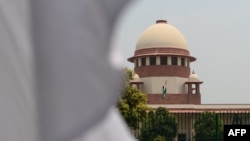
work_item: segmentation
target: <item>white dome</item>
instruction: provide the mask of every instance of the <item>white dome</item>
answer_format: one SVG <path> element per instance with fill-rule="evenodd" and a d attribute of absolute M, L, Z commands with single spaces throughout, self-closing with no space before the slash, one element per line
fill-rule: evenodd
<path fill-rule="evenodd" d="M 147 28 L 140 36 L 136 46 L 136 50 L 148 48 L 158 47 L 156 48 L 163 47 L 176 48 L 188 50 L 187 44 L 185 39 L 181 32 L 170 24 L 167 24 L 167 21 L 162 20 L 158 20 L 155 24 Z"/>
<path fill-rule="evenodd" d="M 138 74 L 134 74 L 132 78 L 134 80 L 139 80 L 140 78 Z"/>
<path fill-rule="evenodd" d="M 196 81 L 200 81 L 200 79 L 198 75 L 199 74 L 197 74 L 193 72 L 189 77 L 189 79 L 187 80 L 194 82 L 192 81 L 198 82 Z"/>

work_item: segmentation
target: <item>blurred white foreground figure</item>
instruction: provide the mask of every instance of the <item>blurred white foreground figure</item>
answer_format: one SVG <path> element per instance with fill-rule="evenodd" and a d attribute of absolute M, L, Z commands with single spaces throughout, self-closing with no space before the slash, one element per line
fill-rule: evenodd
<path fill-rule="evenodd" d="M 38 141 L 38 134 L 37 113 L 35 98 L 34 88 L 33 65 L 34 58 L 33 57 L 32 51 L 30 29 L 31 25 L 30 18 L 30 5 L 29 1 L 25 0 L 1 0 L 0 3 L 0 141 Z"/>
<path fill-rule="evenodd" d="M 1 9 L 0 24 L 0 45 L 0 140 L 3 141 L 106 141 L 131 141 L 135 140 L 130 134 L 127 127 L 114 107 L 122 85 L 121 73 L 112 66 L 109 61 L 109 47 L 111 30 L 118 15 L 127 0 L 16 0 L 2 0 L 0 4 Z"/>

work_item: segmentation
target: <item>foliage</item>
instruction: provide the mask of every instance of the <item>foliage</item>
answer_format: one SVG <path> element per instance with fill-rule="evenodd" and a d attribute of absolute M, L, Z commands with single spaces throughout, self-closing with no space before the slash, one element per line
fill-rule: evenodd
<path fill-rule="evenodd" d="M 177 134 L 177 124 L 176 117 L 168 112 L 166 109 L 166 108 L 159 107 L 156 111 L 156 131 L 158 134 L 159 135 L 170 138 L 174 138 Z"/>
<path fill-rule="evenodd" d="M 237 114 L 234 114 L 233 118 L 232 125 L 241 125 L 242 123 L 242 117 Z"/>
<path fill-rule="evenodd" d="M 152 111 L 146 112 L 148 109 L 146 103 L 146 95 L 142 93 L 137 88 L 129 86 L 129 81 L 133 79 L 134 73 L 132 70 L 125 68 L 124 72 L 125 76 L 125 83 L 123 91 L 118 103 L 118 108 L 123 117 L 130 128 L 135 131 L 139 131 L 139 129 L 141 129 L 140 134 L 140 138 L 144 141 L 164 141 L 168 138 L 174 138 L 177 134 L 177 126 L 176 117 L 171 114 L 164 108 L 159 108 L 154 112 Z"/>
<path fill-rule="evenodd" d="M 125 87 L 128 87 L 129 85 L 129 81 L 133 79 L 133 76 L 136 74 L 133 72 L 134 71 L 128 68 L 126 68 L 124 69 L 125 83 Z"/>
<path fill-rule="evenodd" d="M 177 124 L 176 117 L 168 112 L 166 109 L 166 108 L 159 107 L 155 112 L 151 111 L 148 114 L 148 116 L 146 121 L 144 121 L 141 132 L 140 139 L 144 141 L 154 141 L 156 138 L 157 140 L 159 136 L 165 139 L 169 138 L 170 139 L 176 137 L 177 133 Z"/>
<path fill-rule="evenodd" d="M 159 135 L 153 140 L 156 141 L 166 141 L 166 138 L 162 136 L 159 136 Z"/>
<path fill-rule="evenodd" d="M 125 87 L 122 93 L 122 95 L 118 103 L 118 108 L 120 112 L 124 118 L 126 122 L 131 129 L 135 130 L 139 129 L 139 123 L 141 123 L 146 117 L 146 112 L 147 108 L 146 101 L 146 94 L 141 93 L 137 88 L 130 86 L 129 85 L 129 79 L 130 81 L 133 77 L 134 73 L 132 70 L 126 68 L 124 72 L 125 72 L 126 79 L 125 83 Z"/>
<path fill-rule="evenodd" d="M 155 113 L 153 111 L 149 111 L 149 114 L 148 112 L 146 120 L 143 121 L 141 132 L 139 139 L 143 141 L 153 141 L 155 137 L 155 131 L 154 133 L 155 127 Z"/>
<path fill-rule="evenodd" d="M 120 101 L 118 105 L 119 110 L 124 118 L 129 127 L 134 130 L 139 129 L 139 122 L 142 122 L 146 117 L 146 112 L 147 108 L 146 103 L 146 95 L 140 92 L 137 88 L 131 87 L 126 87 L 124 93 L 124 94 L 120 100 Z"/>
<path fill-rule="evenodd" d="M 195 135 L 194 137 L 196 141 L 207 141 L 216 140 L 216 137 L 220 137 L 218 138 L 222 139 L 223 133 L 223 128 L 222 121 L 216 113 L 213 113 L 211 112 L 206 111 L 202 113 L 201 114 L 196 120 L 194 125 L 195 131 Z"/>

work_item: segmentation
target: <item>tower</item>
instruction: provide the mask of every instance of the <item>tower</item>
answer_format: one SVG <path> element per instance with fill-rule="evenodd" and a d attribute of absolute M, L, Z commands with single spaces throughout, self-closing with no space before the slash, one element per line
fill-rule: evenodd
<path fill-rule="evenodd" d="M 134 64 L 134 70 L 136 74 L 138 74 L 143 85 L 141 87 L 142 92 L 146 93 L 147 95 L 148 104 L 200 104 L 200 97 L 199 86 L 202 82 L 192 82 L 190 78 L 193 74 L 190 74 L 190 62 L 196 61 L 196 58 L 190 55 L 185 39 L 179 30 L 172 26 L 173 25 L 168 24 L 166 20 L 157 20 L 155 24 L 149 27 L 142 33 L 137 42 L 135 51 L 133 56 L 127 59 Z M 166 97 L 162 99 L 162 88 L 165 87 L 167 92 Z M 193 84 L 197 89 L 197 93 L 189 93 L 189 91 L 193 91 Z"/>

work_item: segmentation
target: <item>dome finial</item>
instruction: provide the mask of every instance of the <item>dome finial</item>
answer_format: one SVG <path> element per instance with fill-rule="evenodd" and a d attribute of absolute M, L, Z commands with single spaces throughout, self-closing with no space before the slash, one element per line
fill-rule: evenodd
<path fill-rule="evenodd" d="M 192 74 L 195 74 L 195 71 L 193 69 Z"/>

